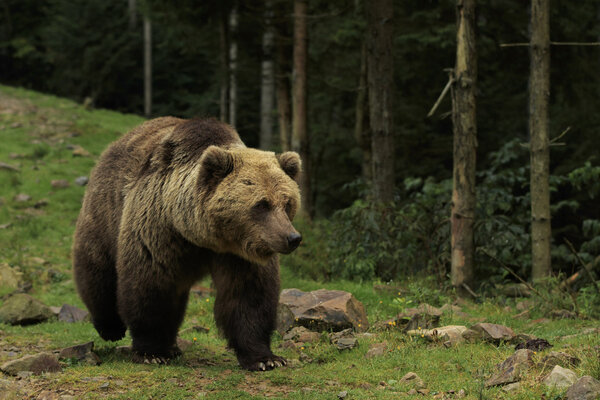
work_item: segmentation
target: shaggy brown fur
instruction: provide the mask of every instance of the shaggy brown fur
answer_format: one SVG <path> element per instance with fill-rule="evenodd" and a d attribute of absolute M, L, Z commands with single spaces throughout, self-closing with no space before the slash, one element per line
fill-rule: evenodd
<path fill-rule="evenodd" d="M 295 180 L 300 172 L 300 159 L 296 153 L 289 152 L 278 155 L 245 147 L 234 128 L 214 120 L 184 120 L 167 117 L 146 122 L 114 143 L 104 152 L 92 173 L 76 228 L 73 252 L 74 270 L 78 291 L 92 315 L 94 325 L 103 339 L 120 340 L 129 328 L 136 357 L 169 358 L 179 354 L 175 340 L 184 315 L 190 288 L 195 281 L 210 273 L 217 291 L 215 318 L 220 329 L 236 353 L 241 366 L 248 369 L 269 369 L 286 363 L 270 351 L 270 337 L 274 328 L 279 291 L 279 270 L 278 253 L 292 252 L 302 239 L 291 223 L 300 202 L 299 189 Z"/>

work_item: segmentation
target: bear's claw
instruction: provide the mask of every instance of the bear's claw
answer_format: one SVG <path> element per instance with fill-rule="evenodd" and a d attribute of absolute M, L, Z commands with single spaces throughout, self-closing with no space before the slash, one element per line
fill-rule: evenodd
<path fill-rule="evenodd" d="M 257 371 L 265 371 L 270 370 L 287 365 L 287 361 L 283 358 L 275 355 L 271 355 L 263 358 L 259 361 L 242 366 L 248 370 Z"/>

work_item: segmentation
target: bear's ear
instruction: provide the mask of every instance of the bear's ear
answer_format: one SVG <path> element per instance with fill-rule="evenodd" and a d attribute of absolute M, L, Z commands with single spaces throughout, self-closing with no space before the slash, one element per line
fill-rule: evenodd
<path fill-rule="evenodd" d="M 295 152 L 288 151 L 281 154 L 277 155 L 278 162 L 285 173 L 293 179 L 296 180 L 300 172 L 301 168 L 301 160 L 298 154 Z"/>
<path fill-rule="evenodd" d="M 200 175 L 201 183 L 218 182 L 224 178 L 233 171 L 234 163 L 233 155 L 228 151 L 216 146 L 209 146 L 203 153 L 200 159 L 201 170 Z"/>

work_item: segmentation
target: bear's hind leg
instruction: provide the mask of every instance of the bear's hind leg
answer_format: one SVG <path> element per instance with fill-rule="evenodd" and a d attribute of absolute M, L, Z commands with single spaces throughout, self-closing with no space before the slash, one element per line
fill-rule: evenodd
<path fill-rule="evenodd" d="M 92 322 L 102 339 L 109 341 L 116 341 L 121 339 L 125 336 L 126 328 L 117 311 L 116 293 L 117 279 L 115 265 L 106 251 L 100 251 L 94 248 L 87 248 L 88 244 L 76 242 L 73 251 L 74 274 L 79 294 L 91 314 Z"/>
<path fill-rule="evenodd" d="M 274 354 L 270 348 L 270 339 L 276 323 L 276 313 L 279 296 L 279 269 L 277 259 L 274 259 L 264 266 L 255 265 L 234 255 L 219 255 L 212 269 L 212 276 L 217 292 L 217 296 L 214 309 L 215 317 L 218 326 L 228 341 L 229 346 L 234 349 L 239 362 L 242 367 L 249 370 L 267 370 L 286 365 L 286 360 Z"/>

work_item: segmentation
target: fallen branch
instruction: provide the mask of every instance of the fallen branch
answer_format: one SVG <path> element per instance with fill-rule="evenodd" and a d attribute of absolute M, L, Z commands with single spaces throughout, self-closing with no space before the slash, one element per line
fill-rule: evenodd
<path fill-rule="evenodd" d="M 600 288 L 595 280 L 594 276 L 593 275 L 586 264 L 583 261 L 579 255 L 570 241 L 566 238 L 564 238 L 564 240 L 583 268 L 586 272 L 590 280 L 595 287 L 597 292 L 600 294 Z"/>
<path fill-rule="evenodd" d="M 448 81 L 437 100 L 427 115 L 428 118 L 432 116 L 434 114 L 438 107 L 441 102 L 448 92 L 451 86 L 454 81 L 454 79 L 450 73 Z"/>
<path fill-rule="evenodd" d="M 547 302 L 551 302 L 545 297 L 531 285 L 514 272 L 511 268 L 506 265 L 500 260 L 486 251 L 485 249 L 481 248 L 482 252 L 493 260 L 495 261 L 502 267 L 521 282 L 527 286 L 531 291 L 537 295 L 542 299 Z"/>
<path fill-rule="evenodd" d="M 477 298 L 479 297 L 467 284 L 463 282 L 461 285 L 473 298 Z"/>

